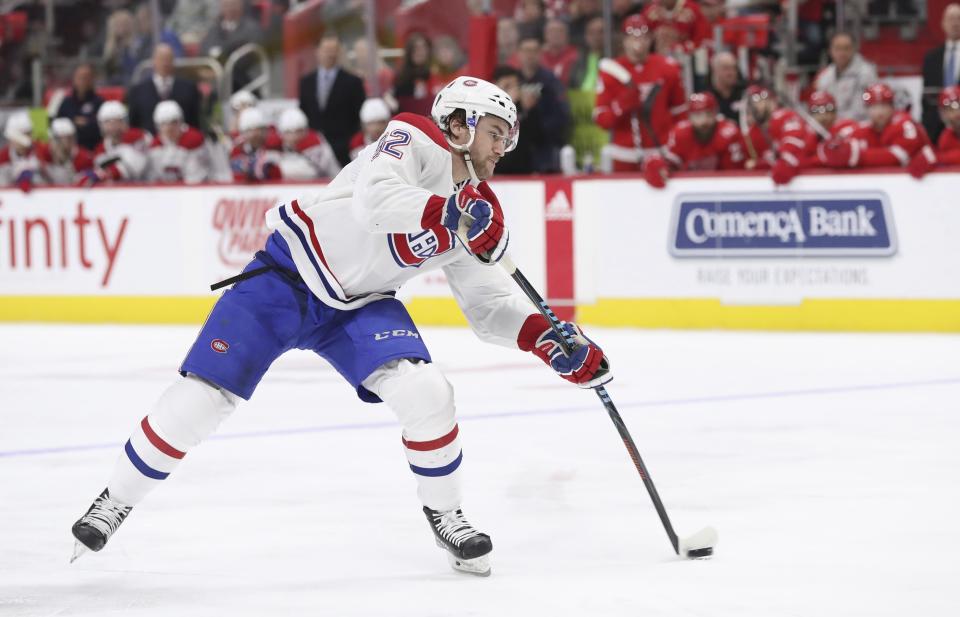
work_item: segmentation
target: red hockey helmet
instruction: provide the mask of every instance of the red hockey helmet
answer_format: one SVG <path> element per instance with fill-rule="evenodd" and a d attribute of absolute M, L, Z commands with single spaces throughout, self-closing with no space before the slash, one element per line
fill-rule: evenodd
<path fill-rule="evenodd" d="M 765 86 L 757 84 L 749 86 L 746 90 L 746 94 L 748 98 L 759 101 L 765 99 L 774 98 L 774 94 L 771 89 Z"/>
<path fill-rule="evenodd" d="M 939 103 L 940 107 L 947 107 L 955 109 L 960 109 L 960 86 L 955 85 L 944 88 L 940 94 L 939 99 Z"/>
<path fill-rule="evenodd" d="M 862 96 L 865 105 L 869 107 L 873 105 L 882 104 L 893 105 L 895 97 L 894 91 L 886 84 L 881 82 L 872 85 L 866 88 Z"/>
<path fill-rule="evenodd" d="M 814 114 L 827 113 L 836 111 L 836 102 L 833 96 L 827 92 L 823 91 L 815 91 L 810 96 L 808 100 L 808 111 Z"/>
<path fill-rule="evenodd" d="M 719 108 L 718 103 L 714 95 L 709 92 L 699 92 L 690 95 L 688 101 L 688 112 L 693 113 L 707 111 L 717 112 Z"/>
<path fill-rule="evenodd" d="M 650 33 L 650 23 L 644 15 L 640 14 L 635 14 L 627 17 L 624 21 L 623 28 L 623 32 L 630 36 L 642 36 Z"/>

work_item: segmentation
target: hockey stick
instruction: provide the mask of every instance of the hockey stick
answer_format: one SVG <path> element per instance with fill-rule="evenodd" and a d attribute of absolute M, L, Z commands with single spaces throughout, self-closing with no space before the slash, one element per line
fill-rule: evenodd
<path fill-rule="evenodd" d="M 686 538 L 678 538 L 652 479 L 624 422 L 604 386 L 600 385 L 593 388 L 617 430 L 643 482 L 664 527 L 675 553 L 688 559 L 701 559 L 711 557 L 718 540 L 717 532 L 709 526 Z M 553 331 L 560 337 L 562 351 L 569 356 L 575 351 L 575 343 L 569 333 L 561 327 L 561 322 L 533 286 L 511 260 L 508 254 L 498 262 L 517 284 L 543 317 L 547 319 Z"/>
<path fill-rule="evenodd" d="M 653 129 L 651 122 L 651 114 L 658 94 L 661 89 L 662 85 L 657 82 L 651 89 L 641 105 L 639 116 L 641 122 L 650 134 L 656 148 L 662 156 L 662 145 L 656 133 Z"/>

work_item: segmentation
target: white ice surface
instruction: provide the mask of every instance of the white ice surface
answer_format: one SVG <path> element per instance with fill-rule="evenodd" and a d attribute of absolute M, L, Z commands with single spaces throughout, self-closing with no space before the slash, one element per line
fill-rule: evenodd
<path fill-rule="evenodd" d="M 466 514 L 494 539 L 493 576 L 483 580 L 453 573 L 429 534 L 389 409 L 361 403 L 328 365 L 304 352 L 280 359 L 252 398 L 135 510 L 105 550 L 70 565 L 70 526 L 102 488 L 127 436 L 168 382 L 197 330 L 192 327 L 1 326 L 0 331 L 0 615 L 246 616 L 253 615 L 489 616 L 934 616 L 957 615 L 960 478 L 960 336 L 683 333 L 591 329 L 613 360 L 616 379 L 609 390 L 631 430 L 681 536 L 711 524 L 721 535 L 715 559 L 706 562 L 676 559 L 648 497 L 613 427 L 593 393 L 566 385 L 531 356 L 481 344 L 463 329 L 424 329 L 424 338 L 456 389 L 465 454 Z"/>

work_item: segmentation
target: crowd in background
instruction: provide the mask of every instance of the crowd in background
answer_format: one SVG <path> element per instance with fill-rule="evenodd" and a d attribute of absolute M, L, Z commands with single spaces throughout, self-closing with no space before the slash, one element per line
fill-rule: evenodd
<path fill-rule="evenodd" d="M 877 67 L 859 53 L 854 35 L 838 30 L 827 40 L 818 27 L 803 27 L 802 55 L 825 59 L 802 103 L 794 103 L 768 84 L 751 83 L 734 54 L 714 44 L 712 26 L 731 12 L 722 0 L 612 0 L 614 57 L 604 55 L 604 26 L 600 0 L 518 0 L 514 14 L 500 18 L 496 27 L 498 64 L 489 79 L 505 90 L 517 104 L 521 130 L 519 146 L 498 163 L 497 174 L 538 174 L 600 170 L 640 172 L 653 186 L 663 186 L 675 170 L 766 169 L 777 183 L 786 183 L 804 169 L 899 165 L 919 177 L 940 164 L 960 164 L 960 91 L 956 87 L 960 64 L 960 4 L 949 4 L 941 18 L 947 43 L 928 52 L 922 67 L 925 87 L 943 92 L 924 99 L 922 124 L 913 121 L 891 88 L 878 79 Z M 403 56 L 394 67 L 378 59 L 374 76 L 367 73 L 370 51 L 364 38 L 330 28 L 316 46 L 316 68 L 299 79 L 298 105 L 274 114 L 243 86 L 251 81 L 250 66 L 238 63 L 233 74 L 234 95 L 224 102 L 200 82 L 178 76 L 176 58 L 196 54 L 222 59 L 248 42 L 271 46 L 286 2 L 257 3 L 257 14 L 246 0 L 161 0 L 163 24 L 154 24 L 149 2 L 107 1 L 106 27 L 83 42 L 85 54 L 103 59 L 97 63 L 79 63 L 47 129 L 48 141 L 36 142 L 32 117 L 23 112 L 9 117 L 4 129 L 5 146 L 0 151 L 0 185 L 75 184 L 89 186 L 107 182 L 168 182 L 308 180 L 332 177 L 367 145 L 377 140 L 393 113 L 408 112 L 428 115 L 435 95 L 451 79 L 471 71 L 469 59 L 455 37 L 411 32 L 403 41 Z M 702 51 L 709 70 L 686 92 L 680 62 Z M 822 24 L 824 2 L 807 0 L 800 25 Z M 122 100 L 102 100 L 94 86 L 122 86 Z M 218 104 L 232 121 L 225 131 L 213 120 Z M 147 60 L 150 71 L 136 71 Z"/>

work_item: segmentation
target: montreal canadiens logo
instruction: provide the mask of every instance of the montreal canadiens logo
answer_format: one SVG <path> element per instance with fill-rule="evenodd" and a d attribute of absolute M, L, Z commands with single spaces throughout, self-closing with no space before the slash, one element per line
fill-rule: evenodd
<path fill-rule="evenodd" d="M 428 259 L 446 252 L 455 246 L 455 238 L 451 232 L 441 225 L 432 229 L 410 234 L 389 234 L 388 239 L 391 252 L 397 264 L 403 267 L 418 267 Z"/>
<path fill-rule="evenodd" d="M 478 82 L 477 81 L 472 79 L 468 79 L 463 82 L 463 85 L 466 86 L 470 87 L 477 86 Z"/>
<path fill-rule="evenodd" d="M 211 347 L 215 352 L 220 353 L 226 353 L 229 348 L 229 344 L 225 341 L 221 339 L 214 339 L 211 343 Z"/>

